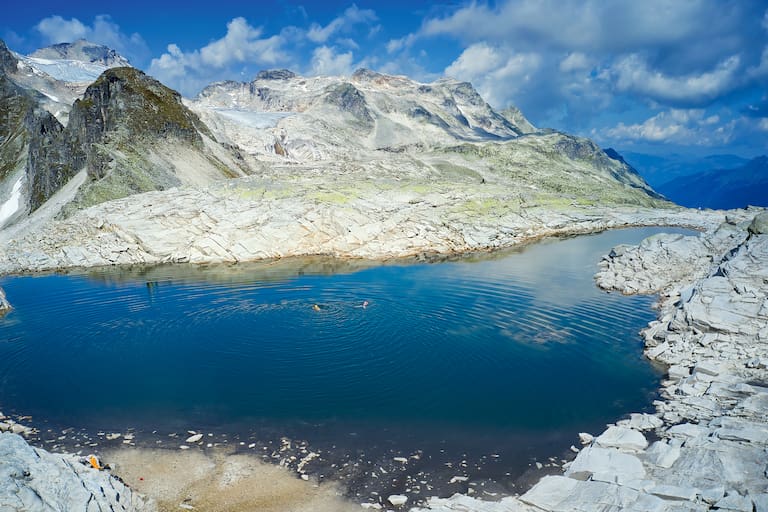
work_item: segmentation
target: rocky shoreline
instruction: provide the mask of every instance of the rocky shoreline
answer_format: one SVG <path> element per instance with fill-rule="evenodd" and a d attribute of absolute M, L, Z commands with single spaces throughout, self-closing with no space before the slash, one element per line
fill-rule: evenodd
<path fill-rule="evenodd" d="M 456 184 L 424 194 L 416 185 L 378 186 L 363 191 L 359 186 L 342 193 L 338 187 L 325 190 L 323 185 L 302 180 L 277 190 L 267 183 L 251 178 L 231 181 L 207 189 L 183 188 L 139 194 L 91 207 L 63 220 L 54 220 L 40 225 L 20 223 L 0 232 L 0 275 L 77 267 L 170 263 L 232 263 L 293 256 L 326 255 L 343 258 L 385 259 L 427 254 L 457 254 L 508 247 L 549 236 L 578 234 L 632 226 L 680 226 L 707 230 L 723 221 L 723 212 L 693 210 L 674 207 L 665 208 L 553 205 L 528 206 L 518 209 L 496 196 L 479 195 Z"/>
<path fill-rule="evenodd" d="M 768 255 L 768 212 L 746 220 L 732 217 L 716 229 L 700 236 L 656 235 L 633 247 L 618 247 L 605 258 L 596 277 L 600 287 L 625 293 L 660 293 L 659 318 L 643 331 L 648 358 L 670 365 L 654 415 L 635 414 L 610 426 L 601 435 L 579 434 L 585 446 L 561 476 L 546 476 L 523 496 L 506 498 L 497 503 L 484 503 L 466 496 L 430 500 L 427 506 L 412 511 L 503 511 L 520 512 L 613 510 L 636 511 L 697 511 L 718 510 L 760 512 L 768 510 L 768 412 Z"/>
<path fill-rule="evenodd" d="M 25 511 L 29 512 L 67 510 L 83 510 L 89 512 L 111 511 L 140 512 L 154 510 L 143 497 L 134 492 L 120 480 L 100 468 L 100 461 L 94 456 L 87 457 L 65 454 L 55 454 L 30 446 L 20 435 L 10 432 L 0 433 L 0 511 Z"/>
<path fill-rule="evenodd" d="M 663 383 L 662 400 L 656 401 L 657 414 L 633 414 L 597 436 L 580 434 L 584 447 L 562 476 L 546 476 L 526 494 L 489 503 L 464 494 L 445 499 L 433 498 L 414 511 L 524 511 L 595 510 L 596 505 L 606 510 L 700 511 L 713 509 L 757 512 L 768 510 L 768 470 L 765 463 L 768 440 L 768 297 L 768 212 L 755 215 L 758 210 L 729 212 L 727 220 L 721 212 L 686 211 L 674 221 L 674 215 L 656 214 L 656 222 L 708 228 L 702 236 L 658 235 L 645 240 L 637 247 L 617 247 L 601 262 L 597 280 L 600 287 L 625 293 L 660 293 L 659 318 L 644 331 L 648 358 L 670 365 L 668 379 Z M 41 495 L 38 491 L 18 491 L 29 482 L 24 464 L 46 459 L 44 451 L 31 448 L 19 437 L 9 433 L 0 435 L 0 448 L 29 456 L 12 467 L 0 486 L 0 500 L 14 500 L 14 496 Z M 652 223 L 650 216 L 641 218 L 635 213 L 581 221 L 570 227 L 573 234 L 586 227 L 593 231 L 614 225 Z M 125 489 L 117 510 L 145 510 L 145 504 Z M 18 258 L 3 268 L 4 273 L 38 269 L 32 265 L 25 267 Z M 63 268 L 76 263 L 64 256 L 50 260 Z M 109 509 L 110 502 L 98 503 L 92 510 Z M 47 454 L 67 465 L 68 456 Z M 403 503 L 396 508 L 404 509 L 413 504 Z M 29 510 L 50 510 L 41 505 Z M 81 465 L 88 472 L 97 470 Z"/>

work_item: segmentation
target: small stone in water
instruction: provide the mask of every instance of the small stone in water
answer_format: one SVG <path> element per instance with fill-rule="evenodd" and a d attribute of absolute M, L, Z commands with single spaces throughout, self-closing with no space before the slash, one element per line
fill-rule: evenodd
<path fill-rule="evenodd" d="M 195 443 L 201 440 L 203 436 L 203 434 L 194 434 L 186 439 L 185 442 L 190 443 Z"/>
<path fill-rule="evenodd" d="M 407 496 L 401 495 L 391 495 L 388 497 L 388 501 L 394 506 L 399 506 L 404 505 L 407 501 L 408 500 Z"/>

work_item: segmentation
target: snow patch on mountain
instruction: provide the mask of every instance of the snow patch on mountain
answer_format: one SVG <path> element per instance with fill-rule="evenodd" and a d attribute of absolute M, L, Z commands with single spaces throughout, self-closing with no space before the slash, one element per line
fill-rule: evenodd
<path fill-rule="evenodd" d="M 11 191 L 10 197 L 0 205 L 0 229 L 4 226 L 8 220 L 12 218 L 19 210 L 22 204 L 22 187 L 24 182 L 25 176 L 22 174 L 14 184 Z"/>

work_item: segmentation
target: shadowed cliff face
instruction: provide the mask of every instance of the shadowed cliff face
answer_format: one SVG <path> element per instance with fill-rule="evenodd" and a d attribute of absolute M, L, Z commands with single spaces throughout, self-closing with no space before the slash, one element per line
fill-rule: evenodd
<path fill-rule="evenodd" d="M 177 174 L 174 165 L 155 155 L 162 152 L 161 146 L 170 144 L 200 153 L 204 151 L 204 136 L 211 137 L 209 130 L 182 102 L 180 95 L 135 68 L 127 67 L 107 69 L 85 92 L 83 98 L 74 102 L 66 128 L 50 113 L 43 108 L 44 96 L 36 91 L 19 85 L 12 76 L 19 62 L 0 40 L 0 111 L 4 113 L 0 122 L 0 192 L 6 191 L 0 198 L 1 204 L 15 182 L 24 176 L 23 205 L 13 216 L 34 211 L 49 199 L 78 172 L 85 169 L 90 180 L 79 192 L 69 211 L 82 207 L 140 192 L 163 189 L 185 183 Z M 205 156 L 209 161 L 207 172 L 211 175 L 227 176 L 227 165 L 213 157 Z"/>
<path fill-rule="evenodd" d="M 44 202 L 67 180 L 72 176 L 71 165 L 81 158 L 79 154 L 71 158 L 62 158 L 60 154 L 60 138 L 64 128 L 56 118 L 40 106 L 41 94 L 21 87 L 5 74 L 5 71 L 14 67 L 17 61 L 4 45 L 0 45 L 0 52 L 0 94 L 0 173 L 0 184 L 9 179 L 12 183 L 21 178 L 21 171 L 26 168 L 26 195 L 30 197 L 27 205 L 18 211 L 34 210 Z"/>
<path fill-rule="evenodd" d="M 0 40 L 0 70 L 3 74 L 12 73 L 15 71 L 18 65 L 18 61 L 13 55 L 7 47 L 4 41 Z"/>

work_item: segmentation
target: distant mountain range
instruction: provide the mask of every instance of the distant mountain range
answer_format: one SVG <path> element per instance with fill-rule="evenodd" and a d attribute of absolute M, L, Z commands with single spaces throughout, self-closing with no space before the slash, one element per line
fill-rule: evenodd
<path fill-rule="evenodd" d="M 655 188 L 678 178 L 717 169 L 735 168 L 745 164 L 750 160 L 735 155 L 725 154 L 720 154 L 698 157 L 677 154 L 661 155 L 654 155 L 627 151 L 621 153 L 627 162 L 635 168 L 646 180 L 649 184 Z"/>
<path fill-rule="evenodd" d="M 735 168 L 713 169 L 678 177 L 668 182 L 656 187 L 657 191 L 678 204 L 689 207 L 698 207 L 718 209 L 742 208 L 749 205 L 758 206 L 768 206 L 768 156 L 761 156 Z"/>
<path fill-rule="evenodd" d="M 759 206 L 768 206 L 768 168 L 765 155 L 751 160 L 736 155 L 720 154 L 698 157 L 675 154 L 662 156 L 631 152 L 622 152 L 623 158 L 631 166 L 656 190 L 669 199 L 683 206 L 699 208 L 727 209 L 744 207 L 748 205 Z"/>

